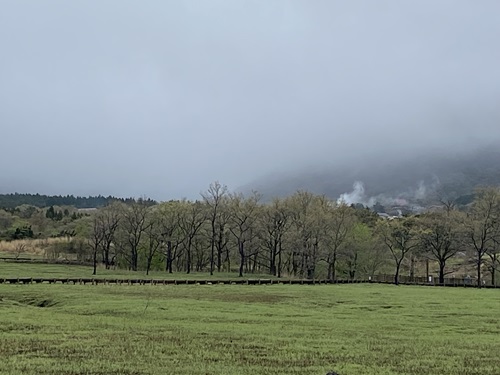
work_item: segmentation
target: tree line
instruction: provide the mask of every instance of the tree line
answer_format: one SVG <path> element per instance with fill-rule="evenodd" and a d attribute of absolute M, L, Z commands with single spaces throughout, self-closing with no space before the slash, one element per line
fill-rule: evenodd
<path fill-rule="evenodd" d="M 64 196 L 58 195 L 52 196 L 37 194 L 26 194 L 15 193 L 11 194 L 0 194 L 0 208 L 12 210 L 21 205 L 28 205 L 40 208 L 54 206 L 71 206 L 77 208 L 96 208 L 106 206 L 113 202 L 120 202 L 128 204 L 134 202 L 135 198 L 121 198 L 110 196 L 105 197 L 100 195 L 98 196 L 91 196 L 85 197 L 69 195 Z M 151 205 L 157 203 L 153 200 L 149 199 L 145 199 L 146 202 Z"/>
<path fill-rule="evenodd" d="M 277 277 L 326 278 L 332 280 L 339 278 L 366 278 L 381 272 L 393 272 L 397 284 L 402 271 L 407 272 L 410 277 L 421 275 L 426 266 L 426 274 L 435 273 L 441 284 L 448 274 L 463 275 L 474 272 L 479 286 L 487 274 L 492 284 L 499 265 L 500 243 L 500 188 L 492 187 L 478 190 L 472 203 L 464 210 L 460 210 L 451 202 L 443 202 L 442 206 L 421 214 L 389 219 L 380 217 L 370 209 L 357 205 L 352 206 L 301 190 L 286 198 L 277 198 L 269 203 L 263 203 L 259 194 L 255 192 L 247 196 L 232 192 L 216 181 L 195 201 L 181 200 L 149 205 L 147 201 L 138 200 L 128 204 L 113 202 L 84 219 L 88 222 L 85 238 L 87 255 L 93 263 L 95 274 L 100 263 L 106 268 L 123 267 L 133 271 L 144 270 L 147 274 L 153 269 L 168 272 L 235 272 L 240 276 L 250 273 L 266 273 Z"/>

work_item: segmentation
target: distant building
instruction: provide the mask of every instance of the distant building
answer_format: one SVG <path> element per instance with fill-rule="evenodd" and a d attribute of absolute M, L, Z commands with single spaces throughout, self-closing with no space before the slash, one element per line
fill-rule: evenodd
<path fill-rule="evenodd" d="M 77 211 L 81 213 L 89 213 L 97 210 L 97 208 L 78 208 L 78 210 Z"/>

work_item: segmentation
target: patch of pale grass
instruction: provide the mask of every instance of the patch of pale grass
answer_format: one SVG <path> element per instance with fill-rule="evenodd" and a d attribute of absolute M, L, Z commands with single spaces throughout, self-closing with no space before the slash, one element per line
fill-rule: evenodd
<path fill-rule="evenodd" d="M 9 241 L 4 240 L 0 241 L 0 253 L 1 253 L 8 257 L 22 257 L 41 258 L 45 256 L 45 252 L 47 248 L 53 244 L 58 243 L 68 242 L 68 238 L 49 238 L 47 239 L 25 239 Z"/>

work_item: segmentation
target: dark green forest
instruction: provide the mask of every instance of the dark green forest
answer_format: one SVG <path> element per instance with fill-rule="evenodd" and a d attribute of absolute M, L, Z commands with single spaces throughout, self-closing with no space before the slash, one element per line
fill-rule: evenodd
<path fill-rule="evenodd" d="M 37 194 L 26 194 L 14 193 L 12 194 L 0 194 L 0 208 L 5 209 L 13 209 L 22 205 L 28 205 L 41 208 L 43 207 L 58 206 L 72 206 L 76 208 L 97 208 L 106 206 L 113 202 L 131 203 L 136 200 L 133 198 L 121 198 L 110 196 L 105 197 L 100 195 L 98 196 L 91 196 L 85 197 L 69 195 L 64 196 L 58 195 L 53 196 Z M 147 198 L 146 201 L 150 204 L 154 204 L 156 202 Z"/>

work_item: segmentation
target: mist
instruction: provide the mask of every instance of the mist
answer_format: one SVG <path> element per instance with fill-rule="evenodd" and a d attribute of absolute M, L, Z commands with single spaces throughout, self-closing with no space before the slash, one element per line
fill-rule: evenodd
<path fill-rule="evenodd" d="M 395 1 L 208 1 L 53 1 L 34 2 L 7 0 L 0 3 L 0 137 L 0 192 L 26 192 L 50 194 L 145 196 L 160 200 L 197 197 L 215 179 L 234 189 L 273 176 L 311 169 L 369 167 L 396 159 L 414 159 L 430 153 L 449 156 L 496 144 L 500 138 L 500 48 L 499 1 L 452 0 L 407 2 Z"/>

